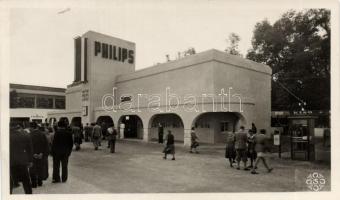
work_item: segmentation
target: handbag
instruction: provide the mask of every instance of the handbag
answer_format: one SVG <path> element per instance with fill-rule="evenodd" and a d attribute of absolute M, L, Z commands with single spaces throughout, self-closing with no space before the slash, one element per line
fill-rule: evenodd
<path fill-rule="evenodd" d="M 169 154 L 170 152 L 171 154 L 171 149 L 169 147 L 165 147 L 163 151 L 163 153 Z"/>

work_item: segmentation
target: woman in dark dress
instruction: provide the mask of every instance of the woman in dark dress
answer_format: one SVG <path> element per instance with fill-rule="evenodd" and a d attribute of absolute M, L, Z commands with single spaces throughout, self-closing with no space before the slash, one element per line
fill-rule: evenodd
<path fill-rule="evenodd" d="M 252 128 L 251 130 L 250 128 L 247 141 L 248 145 L 248 148 L 247 155 L 250 159 L 251 163 L 249 167 L 248 165 L 248 168 L 253 168 L 253 164 L 257 157 L 257 154 L 255 150 L 255 133 Z"/>
<path fill-rule="evenodd" d="M 175 160 L 175 150 L 174 139 L 174 135 L 170 132 L 172 131 L 168 130 L 168 134 L 167 134 L 165 143 L 165 147 L 163 151 L 164 155 L 163 159 L 167 159 L 167 154 L 172 154 L 172 160 Z"/>
<path fill-rule="evenodd" d="M 235 133 L 231 132 L 227 133 L 227 140 L 226 145 L 225 158 L 229 159 L 230 167 L 233 167 L 233 161 L 234 161 L 236 156 L 235 145 Z"/>

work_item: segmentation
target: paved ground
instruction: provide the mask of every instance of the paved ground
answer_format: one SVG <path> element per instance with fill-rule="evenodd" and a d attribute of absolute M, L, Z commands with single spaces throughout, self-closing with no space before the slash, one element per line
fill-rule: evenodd
<path fill-rule="evenodd" d="M 309 191 L 305 182 L 308 175 L 313 172 L 318 172 L 325 176 L 327 181 L 323 190 L 330 190 L 330 170 L 328 166 L 319 164 L 312 164 L 308 162 L 298 161 L 293 161 L 286 159 L 279 159 L 273 156 L 271 159 L 271 165 L 275 168 L 271 174 L 266 173 L 262 164 L 259 167 L 260 174 L 256 175 L 252 175 L 249 171 L 237 170 L 229 167 L 224 158 L 224 149 L 220 146 L 201 146 L 201 154 L 190 154 L 187 149 L 182 148 L 179 143 L 176 148 L 176 160 L 163 160 L 161 152 L 163 147 L 159 144 L 153 143 L 145 143 L 137 141 L 118 141 L 117 146 L 117 152 L 111 155 L 106 147 L 106 140 L 100 151 L 94 151 L 91 143 L 86 143 L 82 145 L 81 151 L 73 152 L 70 158 L 69 165 L 69 178 L 67 183 L 51 184 L 51 177 L 46 181 L 42 187 L 33 190 L 34 193 L 65 194 L 106 193 L 162 193 L 183 192 L 187 193 L 198 192 L 268 192 L 299 191 Z M 14 189 L 14 193 L 23 193 L 22 187 Z M 50 158 L 50 176 L 52 173 L 51 166 L 52 162 Z"/>

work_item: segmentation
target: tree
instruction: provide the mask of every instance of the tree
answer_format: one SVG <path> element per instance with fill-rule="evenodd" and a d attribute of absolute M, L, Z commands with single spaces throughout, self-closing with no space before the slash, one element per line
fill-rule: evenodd
<path fill-rule="evenodd" d="M 272 83 L 272 110 L 294 110 L 301 109 L 299 100 L 306 102 L 305 108 L 312 110 L 330 109 L 330 15 L 330 11 L 325 9 L 310 9 L 297 12 L 298 11 L 291 10 L 285 13 L 272 26 L 267 20 L 257 23 L 254 29 L 252 41 L 252 47 L 248 52 L 246 56 L 248 59 L 268 65 L 272 68 L 275 79 Z M 291 95 L 286 89 L 292 93 Z M 298 98 L 294 97 L 294 93 Z"/>
<path fill-rule="evenodd" d="M 237 55 L 242 57 L 242 55 L 239 51 L 238 46 L 240 40 L 240 36 L 235 33 L 231 33 L 228 38 L 227 41 L 227 43 L 230 45 L 224 50 L 228 53 L 233 55 Z"/>

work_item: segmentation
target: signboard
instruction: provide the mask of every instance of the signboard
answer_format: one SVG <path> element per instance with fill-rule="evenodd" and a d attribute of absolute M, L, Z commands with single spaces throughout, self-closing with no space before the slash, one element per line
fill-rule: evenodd
<path fill-rule="evenodd" d="M 88 101 L 89 97 L 89 90 L 87 89 L 85 90 L 83 90 L 82 93 L 82 101 Z"/>
<path fill-rule="evenodd" d="M 280 146 L 280 134 L 276 134 L 275 136 L 274 134 L 274 145 L 278 146 L 279 144 Z"/>
<path fill-rule="evenodd" d="M 124 62 L 122 63 L 126 62 L 130 64 L 133 64 L 134 62 L 134 51 L 126 48 L 120 47 L 114 45 L 101 42 L 97 41 L 95 41 L 94 46 L 94 55 L 96 56 L 101 56 L 99 55 L 100 53 L 102 58 L 103 58 L 115 61 Z"/>
<path fill-rule="evenodd" d="M 38 114 L 34 114 L 36 115 L 32 115 L 31 118 L 34 119 L 40 119 L 45 117 Z"/>
<path fill-rule="evenodd" d="M 88 106 L 83 106 L 82 109 L 82 114 L 83 116 L 87 116 L 88 114 Z"/>

